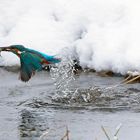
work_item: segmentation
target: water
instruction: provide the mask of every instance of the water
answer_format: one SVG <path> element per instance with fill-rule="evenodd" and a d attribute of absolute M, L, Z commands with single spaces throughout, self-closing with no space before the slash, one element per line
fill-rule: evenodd
<path fill-rule="evenodd" d="M 60 94 L 60 89 L 58 93 L 55 86 L 56 82 L 53 80 L 48 72 L 41 72 L 36 74 L 28 83 L 24 83 L 18 80 L 18 72 L 14 70 L 14 72 L 6 70 L 2 68 L 0 70 L 0 115 L 0 140 L 39 140 L 39 138 L 44 132 L 48 132 L 47 136 L 43 136 L 45 140 L 60 140 L 63 136 L 66 130 L 67 125 L 70 132 L 70 140 L 95 140 L 93 139 L 105 140 L 106 138 L 101 128 L 102 124 L 110 135 L 115 133 L 115 129 L 118 124 L 122 123 L 122 127 L 119 133 L 119 139 L 135 140 L 139 140 L 140 136 L 139 132 L 140 128 L 140 112 L 140 89 L 139 84 L 132 84 L 120 86 L 116 87 L 112 89 L 106 89 L 107 87 L 118 84 L 123 78 L 121 77 L 99 77 L 97 74 L 88 72 L 82 73 L 74 76 L 74 80 L 71 81 L 68 86 L 69 90 L 65 90 L 65 94 Z"/>

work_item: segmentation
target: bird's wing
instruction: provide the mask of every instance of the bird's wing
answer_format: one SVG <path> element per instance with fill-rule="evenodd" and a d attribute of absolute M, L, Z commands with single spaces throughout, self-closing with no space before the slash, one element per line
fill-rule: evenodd
<path fill-rule="evenodd" d="M 36 50 L 28 49 L 28 52 L 33 53 L 37 55 L 45 60 L 44 63 L 45 61 L 47 65 L 47 63 L 50 64 L 58 63 L 62 60 L 59 58 L 55 58 L 55 56 L 51 56 L 37 51 Z"/>
<path fill-rule="evenodd" d="M 41 61 L 42 63 L 42 58 L 41 58 L 35 54 L 34 54 L 27 52 L 23 52 L 22 54 L 21 52 L 20 58 L 21 68 L 20 73 L 20 77 L 22 81 L 27 82 L 32 76 L 33 74 L 34 76 L 35 71 L 37 71 L 42 70 L 42 66 Z"/>

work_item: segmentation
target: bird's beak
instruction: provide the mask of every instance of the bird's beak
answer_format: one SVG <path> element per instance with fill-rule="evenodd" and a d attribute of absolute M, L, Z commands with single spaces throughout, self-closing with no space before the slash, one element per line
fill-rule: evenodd
<path fill-rule="evenodd" d="M 8 47 L 0 47 L 0 52 L 3 51 L 11 51 L 11 50 L 10 46 L 6 46 Z"/>

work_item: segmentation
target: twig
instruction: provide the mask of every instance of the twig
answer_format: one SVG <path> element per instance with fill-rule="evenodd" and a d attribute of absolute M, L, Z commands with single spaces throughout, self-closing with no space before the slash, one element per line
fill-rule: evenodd
<path fill-rule="evenodd" d="M 118 136 L 117 135 L 119 132 L 121 128 L 122 124 L 121 123 L 116 127 L 116 131 L 114 135 L 114 136 Z"/>
<path fill-rule="evenodd" d="M 128 77 L 127 77 L 122 81 L 121 82 L 122 84 L 128 81 L 131 76 L 130 74 Z"/>
<path fill-rule="evenodd" d="M 69 133 L 68 126 L 66 126 L 66 131 L 64 135 L 61 139 L 62 140 L 64 140 L 66 137 L 66 140 L 70 140 L 69 137 Z"/>
<path fill-rule="evenodd" d="M 108 140 L 111 140 L 104 127 L 102 125 L 101 127 L 106 136 Z"/>
<path fill-rule="evenodd" d="M 46 137 L 49 132 L 47 131 L 45 131 L 39 138 L 39 140 L 41 140 L 45 137 Z"/>
<path fill-rule="evenodd" d="M 128 81 L 124 82 L 124 84 L 128 84 L 138 79 L 139 77 L 140 79 L 140 75 L 137 76 Z"/>

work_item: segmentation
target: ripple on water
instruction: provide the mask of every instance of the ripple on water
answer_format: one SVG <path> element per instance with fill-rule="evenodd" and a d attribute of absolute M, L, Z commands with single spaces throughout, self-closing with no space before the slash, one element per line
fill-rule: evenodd
<path fill-rule="evenodd" d="M 128 88 L 129 89 L 123 90 L 105 90 L 98 87 L 88 87 L 90 88 L 73 89 L 69 90 L 70 91 L 63 95 L 58 93 L 57 93 L 52 96 L 48 97 L 51 99 L 49 100 L 48 100 L 44 98 L 39 98 L 31 100 L 28 102 L 24 104 L 32 108 L 48 108 L 67 109 L 73 109 L 77 110 L 78 109 L 95 110 L 110 111 L 110 110 L 114 111 L 123 110 L 138 110 L 140 107 L 139 102 L 140 104 L 140 94 L 137 89 L 137 92 L 135 92 L 136 89 L 133 90 Z"/>

